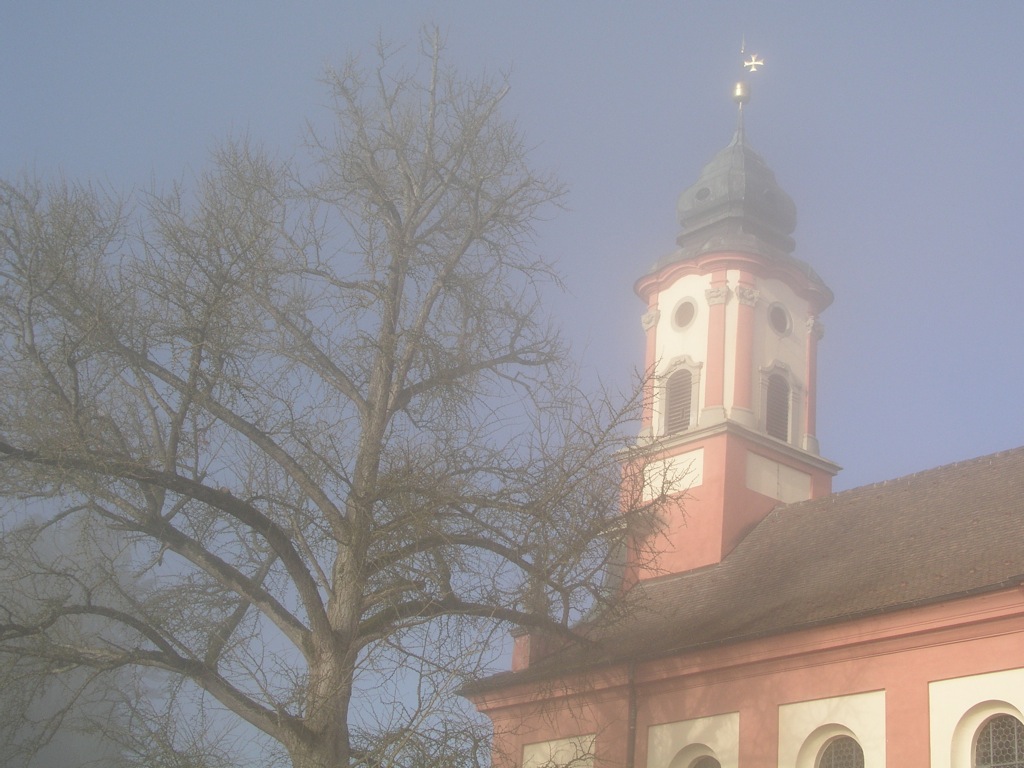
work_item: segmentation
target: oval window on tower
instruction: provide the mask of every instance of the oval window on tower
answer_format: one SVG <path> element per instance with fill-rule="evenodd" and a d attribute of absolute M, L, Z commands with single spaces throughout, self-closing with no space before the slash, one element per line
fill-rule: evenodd
<path fill-rule="evenodd" d="M 687 327 L 694 319 L 696 315 L 696 303 L 691 299 L 686 299 L 677 306 L 673 317 L 676 328 L 683 329 Z"/>
<path fill-rule="evenodd" d="M 769 322 L 773 330 L 780 335 L 787 335 L 791 329 L 791 323 L 790 316 L 784 305 L 780 303 L 775 303 L 770 306 L 768 314 L 769 316 Z"/>

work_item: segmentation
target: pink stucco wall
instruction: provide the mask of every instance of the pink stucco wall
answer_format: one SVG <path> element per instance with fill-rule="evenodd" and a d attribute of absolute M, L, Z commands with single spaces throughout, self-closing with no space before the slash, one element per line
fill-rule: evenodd
<path fill-rule="evenodd" d="M 778 764 L 780 705 L 871 691 L 884 691 L 887 765 L 903 768 L 926 768 L 929 764 L 928 684 L 933 681 L 1024 667 L 1024 590 L 1012 589 L 778 636 L 731 644 L 637 664 L 634 673 L 637 706 L 635 768 L 647 767 L 647 731 L 650 726 L 734 712 L 739 712 L 739 764 L 761 768 Z M 494 720 L 496 732 L 495 766 L 517 765 L 524 744 L 596 732 L 597 767 L 626 767 L 630 683 L 628 666 L 620 665 L 554 681 L 508 688 L 477 697 L 474 703 Z"/>

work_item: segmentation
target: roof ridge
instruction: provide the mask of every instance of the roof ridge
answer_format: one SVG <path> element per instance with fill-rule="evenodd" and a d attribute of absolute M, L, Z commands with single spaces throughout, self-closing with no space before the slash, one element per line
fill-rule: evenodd
<path fill-rule="evenodd" d="M 922 476 L 937 474 L 951 470 L 979 464 L 996 459 L 1002 459 L 1014 454 L 1024 453 L 1024 445 L 992 453 L 960 460 L 887 479 L 831 493 L 827 496 L 810 499 L 778 505 L 772 510 L 771 515 L 808 504 L 820 503 L 826 500 L 835 500 L 842 497 L 861 492 L 904 483 L 921 478 Z"/>

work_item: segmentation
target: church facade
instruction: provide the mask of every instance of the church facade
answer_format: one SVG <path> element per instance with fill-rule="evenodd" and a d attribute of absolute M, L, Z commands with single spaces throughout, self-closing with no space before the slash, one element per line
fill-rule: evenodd
<path fill-rule="evenodd" d="M 818 453 L 815 404 L 820 317 L 833 294 L 809 266 L 794 256 L 795 205 L 744 136 L 743 93 L 739 86 L 740 119 L 735 136 L 680 197 L 678 248 L 635 284 L 645 306 L 646 362 L 651 376 L 640 437 L 628 458 L 656 488 L 664 478 L 687 488 L 665 512 L 662 527 L 628 552 L 617 619 L 595 620 L 579 629 L 586 642 L 553 646 L 527 634 L 516 637 L 512 668 L 467 690 L 474 704 L 494 721 L 494 766 L 608 768 L 989 768 L 1024 768 L 1024 448 L 833 495 L 830 481 L 840 468 Z"/>

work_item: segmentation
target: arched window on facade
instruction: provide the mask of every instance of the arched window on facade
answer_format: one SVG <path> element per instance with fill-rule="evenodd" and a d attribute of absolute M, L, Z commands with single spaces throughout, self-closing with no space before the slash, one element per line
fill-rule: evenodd
<path fill-rule="evenodd" d="M 765 422 L 765 428 L 768 435 L 787 442 L 789 438 L 790 406 L 790 386 L 786 379 L 779 373 L 773 373 L 768 377 Z"/>
<path fill-rule="evenodd" d="M 989 720 L 978 734 L 975 746 L 975 768 L 1024 768 L 1024 724 L 1013 715 L 999 715 Z"/>
<path fill-rule="evenodd" d="M 666 434 L 675 434 L 689 429 L 691 422 L 693 379 L 693 375 L 690 370 L 682 368 L 671 374 L 666 384 L 665 427 Z"/>
<path fill-rule="evenodd" d="M 855 739 L 848 736 L 840 736 L 830 741 L 821 754 L 816 768 L 864 768 L 864 755 L 862 749 Z"/>

